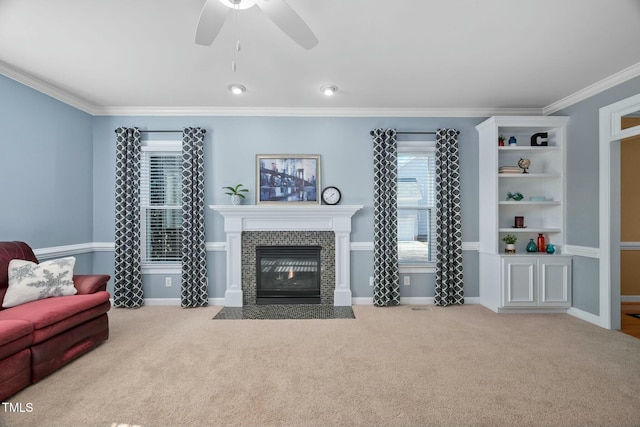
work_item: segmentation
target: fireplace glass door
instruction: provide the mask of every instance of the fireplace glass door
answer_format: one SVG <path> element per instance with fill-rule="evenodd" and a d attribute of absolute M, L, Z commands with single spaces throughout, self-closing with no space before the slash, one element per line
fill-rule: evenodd
<path fill-rule="evenodd" d="M 256 273 L 257 283 L 257 304 L 300 304 L 305 303 L 320 304 L 320 269 L 321 261 L 320 256 L 321 246 L 256 246 L 256 253 L 257 269 Z"/>

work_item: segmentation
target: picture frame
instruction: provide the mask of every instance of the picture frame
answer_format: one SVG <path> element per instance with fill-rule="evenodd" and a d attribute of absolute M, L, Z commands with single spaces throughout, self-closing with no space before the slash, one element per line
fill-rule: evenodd
<path fill-rule="evenodd" d="M 275 155 L 271 154 L 257 154 L 256 159 L 256 204 L 283 204 L 300 205 L 311 204 L 316 205 L 320 204 L 320 155 L 292 154 Z"/>

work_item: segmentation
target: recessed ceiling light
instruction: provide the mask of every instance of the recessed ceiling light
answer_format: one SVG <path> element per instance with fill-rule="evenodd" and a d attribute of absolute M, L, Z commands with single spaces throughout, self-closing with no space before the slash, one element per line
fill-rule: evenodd
<path fill-rule="evenodd" d="M 338 91 L 338 87 L 334 85 L 325 85 L 321 87 L 320 90 L 323 94 L 327 96 L 331 96 Z"/>
<path fill-rule="evenodd" d="M 220 2 L 228 7 L 235 9 L 241 9 L 239 10 L 247 9 L 253 6 L 257 3 L 257 0 L 219 0 Z"/>
<path fill-rule="evenodd" d="M 233 94 L 238 95 L 239 95 L 245 92 L 247 88 L 240 84 L 232 84 L 228 86 L 228 88 Z"/>

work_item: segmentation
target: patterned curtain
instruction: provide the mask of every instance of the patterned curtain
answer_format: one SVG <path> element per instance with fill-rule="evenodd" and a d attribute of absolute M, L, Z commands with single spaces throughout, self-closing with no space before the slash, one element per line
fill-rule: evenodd
<path fill-rule="evenodd" d="M 458 133 L 455 129 L 438 129 L 436 136 L 436 229 L 436 239 L 437 255 L 434 305 L 444 306 L 464 303 L 461 218 L 459 153 L 457 137 Z"/>
<path fill-rule="evenodd" d="M 114 307 L 137 308 L 144 304 L 140 262 L 140 206 L 139 201 L 140 179 L 140 159 L 141 143 L 140 132 L 138 128 L 129 128 L 119 127 L 116 131 L 115 212 L 115 259 L 114 282 Z"/>
<path fill-rule="evenodd" d="M 374 292 L 373 301 L 375 306 L 391 306 L 400 304 L 400 295 L 398 261 L 397 222 L 397 154 L 396 131 L 392 129 L 375 129 L 370 132 L 373 138 L 374 158 Z"/>
<path fill-rule="evenodd" d="M 183 132 L 183 145 L 182 154 L 183 160 L 182 171 L 182 259 L 182 274 L 181 303 L 182 307 L 199 307 L 208 305 L 206 251 L 205 245 L 204 200 L 204 137 L 206 130 L 199 128 L 185 128 Z"/>

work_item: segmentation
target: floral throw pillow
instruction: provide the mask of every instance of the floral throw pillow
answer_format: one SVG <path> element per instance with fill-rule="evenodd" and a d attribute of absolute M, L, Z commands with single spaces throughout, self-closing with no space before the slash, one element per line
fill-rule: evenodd
<path fill-rule="evenodd" d="M 6 308 L 16 306 L 28 302 L 51 297 L 60 296 L 75 295 L 77 291 L 73 283 L 73 270 L 75 263 L 75 257 L 66 257 L 37 264 L 30 261 L 16 259 L 9 261 L 8 272 L 8 286 L 2 306 Z"/>

